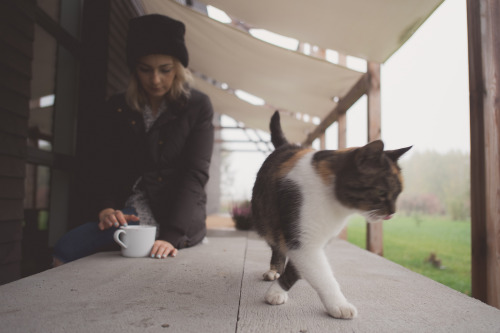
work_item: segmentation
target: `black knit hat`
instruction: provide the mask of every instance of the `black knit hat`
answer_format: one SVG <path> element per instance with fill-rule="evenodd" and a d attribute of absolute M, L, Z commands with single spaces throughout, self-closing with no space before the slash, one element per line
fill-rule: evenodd
<path fill-rule="evenodd" d="M 129 28 L 127 42 L 127 62 L 132 72 L 135 69 L 136 63 L 140 57 L 152 54 L 163 54 L 173 56 L 179 60 L 185 68 L 188 66 L 188 53 L 184 42 L 185 26 L 182 22 L 178 21 L 166 16 L 157 14 L 152 14 L 134 18 L 129 21 Z"/>

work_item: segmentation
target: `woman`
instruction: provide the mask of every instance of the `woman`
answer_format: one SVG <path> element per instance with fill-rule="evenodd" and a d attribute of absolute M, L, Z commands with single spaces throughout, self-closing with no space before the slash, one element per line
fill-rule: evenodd
<path fill-rule="evenodd" d="M 54 250 L 54 261 L 56 265 L 86 256 L 113 245 L 113 233 L 120 225 L 139 224 L 157 225 L 158 235 L 151 252 L 151 256 L 157 258 L 175 257 L 180 249 L 198 244 L 206 234 L 205 218 L 206 194 L 203 188 L 207 182 L 213 143 L 212 107 L 209 98 L 199 91 L 189 88 L 188 54 L 184 41 L 185 27 L 183 23 L 155 13 L 130 20 L 127 44 L 127 61 L 132 73 L 127 93 L 114 96 L 107 102 L 98 131 L 100 147 L 96 153 L 95 195 L 99 204 L 98 223 L 87 223 L 71 231 L 60 239 Z"/>

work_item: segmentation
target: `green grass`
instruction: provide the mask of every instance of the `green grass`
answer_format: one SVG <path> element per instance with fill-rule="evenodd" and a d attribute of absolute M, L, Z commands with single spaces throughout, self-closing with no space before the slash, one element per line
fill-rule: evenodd
<path fill-rule="evenodd" d="M 470 296 L 471 284 L 470 221 L 452 221 L 443 217 L 412 217 L 398 216 L 384 223 L 384 233 L 383 237 L 384 249 L 384 257 L 405 267 Z M 366 223 L 361 216 L 354 216 L 348 224 L 348 241 L 362 248 L 366 248 Z M 426 260 L 433 251 L 441 262 L 442 268 L 436 268 Z"/>

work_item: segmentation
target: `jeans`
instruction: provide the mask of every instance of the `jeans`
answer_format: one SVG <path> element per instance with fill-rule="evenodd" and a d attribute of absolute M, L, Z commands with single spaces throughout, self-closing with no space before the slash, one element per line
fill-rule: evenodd
<path fill-rule="evenodd" d="M 99 230 L 97 222 L 88 222 L 71 230 L 62 237 L 57 243 L 54 248 L 54 252 L 53 256 L 64 263 L 70 262 L 95 253 L 103 251 L 116 251 L 120 249 L 119 245 L 114 241 L 113 237 L 114 233 L 118 228 L 113 226 L 111 228 L 104 230 Z M 126 208 L 122 210 L 123 214 L 128 214 L 137 215 L 137 214 L 134 208 Z M 138 225 L 139 221 L 129 221 L 128 225 Z"/>

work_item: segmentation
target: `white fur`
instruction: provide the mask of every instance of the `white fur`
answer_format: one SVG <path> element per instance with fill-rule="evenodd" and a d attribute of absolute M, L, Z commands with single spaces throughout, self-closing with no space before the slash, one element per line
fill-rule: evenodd
<path fill-rule="evenodd" d="M 264 280 L 268 281 L 272 281 L 277 280 L 280 276 L 280 274 L 275 270 L 270 270 L 263 274 L 263 276 Z"/>
<path fill-rule="evenodd" d="M 280 305 L 285 303 L 288 299 L 288 293 L 282 289 L 280 285 L 276 282 L 271 285 L 266 294 L 265 298 L 268 303 L 272 305 Z"/>
<path fill-rule="evenodd" d="M 287 176 L 287 178 L 299 186 L 303 201 L 300 209 L 301 219 L 299 225 L 302 231 L 301 240 L 302 244 L 313 244 L 323 248 L 331 238 L 339 234 L 347 222 L 347 218 L 357 211 L 345 207 L 337 200 L 334 194 L 334 178 L 331 185 L 326 185 L 323 180 L 316 172 L 312 164 L 312 159 L 315 152 L 310 152 L 301 158 Z"/>
<path fill-rule="evenodd" d="M 328 313 L 333 317 L 347 319 L 355 317 L 357 313 L 356 308 L 346 300 L 334 275 L 324 252 L 324 248 L 330 240 L 340 232 L 346 224 L 348 216 L 357 211 L 347 208 L 340 204 L 334 195 L 333 180 L 332 185 L 327 186 L 321 178 L 315 171 L 312 162 L 314 151 L 303 156 L 286 177 L 299 186 L 303 201 L 300 210 L 300 220 L 298 224 L 301 229 L 300 238 L 301 248 L 297 250 L 292 250 L 287 253 L 287 257 L 292 261 L 300 274 L 316 291 L 320 297 Z M 271 304 L 283 304 L 288 298 L 287 293 L 279 286 L 278 282 L 274 282 L 266 294 L 266 301 Z"/>

